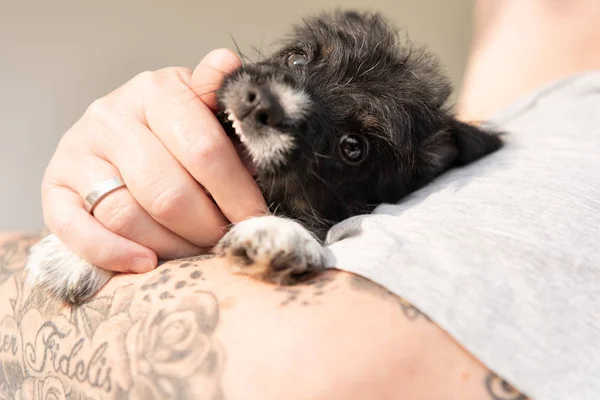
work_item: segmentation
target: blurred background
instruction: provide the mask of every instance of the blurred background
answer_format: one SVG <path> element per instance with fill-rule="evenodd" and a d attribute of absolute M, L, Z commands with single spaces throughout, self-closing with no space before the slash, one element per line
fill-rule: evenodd
<path fill-rule="evenodd" d="M 428 45 L 440 58 L 456 87 L 460 85 L 470 43 L 472 0 L 380 0 L 362 1 L 306 0 L 296 2 L 257 0 L 252 1 L 146 0 L 103 1 L 59 0 L 52 1 L 0 0 L 0 231 L 37 231 L 43 226 L 40 195 L 40 183 L 46 166 L 61 136 L 81 115 L 91 102 L 116 88 L 142 71 L 177 65 L 193 68 L 209 50 L 219 47 L 234 48 L 231 37 L 235 38 L 243 52 L 252 58 L 257 57 L 251 46 L 261 47 L 268 52 L 270 44 L 292 24 L 300 22 L 300 16 L 341 7 L 381 11 L 399 27 L 408 31 L 410 38 Z"/>

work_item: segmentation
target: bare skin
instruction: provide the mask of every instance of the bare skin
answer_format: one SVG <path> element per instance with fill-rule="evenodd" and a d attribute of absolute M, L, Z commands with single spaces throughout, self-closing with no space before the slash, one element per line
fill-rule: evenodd
<path fill-rule="evenodd" d="M 511 0 L 478 0 L 474 11 L 475 31 L 467 69 L 459 99 L 459 115 L 466 121 L 483 121 L 521 96 L 541 86 L 571 75 L 600 68 L 600 52 L 596 50 L 600 39 L 600 27 L 597 22 L 600 18 L 600 3 L 594 0 L 533 0 L 529 1 Z"/>
<path fill-rule="evenodd" d="M 117 89 L 94 101 L 82 116 L 63 136 L 45 172 L 41 187 L 44 218 L 49 230 L 79 256 L 104 269 L 122 272 L 146 272 L 156 267 L 157 259 L 174 259 L 197 254 L 217 243 L 230 223 L 265 213 L 265 201 L 254 179 L 233 143 L 228 139 L 214 114 L 216 103 L 215 90 L 225 75 L 240 65 L 240 59 L 230 50 L 218 49 L 207 54 L 194 70 L 180 67 L 171 67 L 140 73 Z M 127 184 L 100 201 L 93 211 L 93 217 L 84 207 L 84 198 L 102 182 L 118 175 Z"/>
<path fill-rule="evenodd" d="M 73 398 L 81 394 L 95 398 L 171 398 L 226 399 L 474 399 L 525 399 L 475 359 L 423 314 L 406 302 L 367 280 L 344 272 L 331 271 L 304 285 L 284 289 L 227 273 L 220 260 L 182 260 L 165 264 L 144 275 L 120 275 L 113 279 L 94 300 L 75 309 L 56 303 L 23 285 L 22 270 L 26 248 L 35 238 L 4 238 L 0 245 L 2 340 L 0 351 L 0 393 L 11 397 L 34 389 L 70 393 Z"/>

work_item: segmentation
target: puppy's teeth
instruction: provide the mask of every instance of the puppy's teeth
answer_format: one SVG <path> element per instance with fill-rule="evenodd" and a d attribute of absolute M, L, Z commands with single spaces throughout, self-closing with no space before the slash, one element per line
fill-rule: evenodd
<path fill-rule="evenodd" d="M 232 126 L 242 142 L 244 142 L 246 139 L 243 133 L 241 123 L 232 113 L 228 115 L 228 119 L 232 122 Z"/>

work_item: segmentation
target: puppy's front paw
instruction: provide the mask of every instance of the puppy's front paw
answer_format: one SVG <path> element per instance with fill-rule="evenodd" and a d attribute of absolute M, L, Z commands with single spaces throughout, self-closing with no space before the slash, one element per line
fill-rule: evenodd
<path fill-rule="evenodd" d="M 306 229 L 296 222 L 291 220 L 273 216 L 265 216 L 250 219 L 237 224 L 221 239 L 214 249 L 216 255 L 226 257 L 238 272 L 271 282 L 283 285 L 291 285 L 317 272 L 321 271 L 326 267 L 327 259 L 326 249 Z"/>
<path fill-rule="evenodd" d="M 96 293 L 116 273 L 101 269 L 82 259 L 70 250 L 54 235 L 49 235 L 31 248 L 26 266 L 27 280 L 30 285 L 46 290 L 52 296 L 60 300 L 67 301 L 74 304 L 79 304 L 84 302 Z"/>

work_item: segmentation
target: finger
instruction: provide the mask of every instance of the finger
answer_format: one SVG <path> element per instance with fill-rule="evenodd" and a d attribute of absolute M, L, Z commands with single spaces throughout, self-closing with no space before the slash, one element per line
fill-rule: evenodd
<path fill-rule="evenodd" d="M 157 255 L 159 259 L 171 259 L 185 257 L 199 254 L 202 250 L 164 227 L 151 217 L 140 205 L 128 189 L 124 188 L 111 193 L 99 201 L 94 209 L 93 216 L 111 231 L 127 239 L 153 250 Z M 67 184 L 84 199 L 98 185 L 108 179 L 120 176 L 120 172 L 111 164 L 103 160 L 90 156 L 77 174 L 71 174 Z"/>
<path fill-rule="evenodd" d="M 117 136 L 111 144 L 99 155 L 118 167 L 131 194 L 152 219 L 172 232 L 198 247 L 205 248 L 213 246 L 223 235 L 229 222 L 212 200 L 208 197 L 204 190 L 171 154 L 151 131 L 141 123 L 131 122 L 124 126 L 125 132 Z M 132 152 L 125 149 L 143 149 L 143 151 Z"/>
<path fill-rule="evenodd" d="M 217 111 L 217 99 L 216 92 L 221 85 L 224 78 L 229 74 L 242 65 L 240 60 L 235 53 L 228 49 L 217 49 L 206 55 L 194 71 L 191 80 L 191 88 L 204 103 L 214 111 Z"/>
<path fill-rule="evenodd" d="M 157 266 L 156 254 L 151 250 L 132 241 L 124 238 L 108 230 L 96 219 L 84 210 L 82 198 L 69 188 L 61 186 L 51 186 L 42 191 L 43 199 L 43 210 L 47 225 L 65 245 L 82 258 L 104 269 L 121 272 L 133 272 L 140 273 L 152 270 Z"/>
<path fill-rule="evenodd" d="M 190 174 L 208 190 L 220 209 L 230 222 L 238 222 L 253 216 L 263 214 L 266 210 L 265 201 L 255 181 L 239 157 L 233 144 L 212 112 L 189 88 L 189 83 L 182 80 L 181 84 L 188 88 L 178 92 L 178 96 L 174 97 L 175 90 L 166 91 L 162 96 L 154 96 L 154 101 L 145 102 L 144 113 L 148 126 Z M 187 90 L 188 94 L 182 94 Z"/>
<path fill-rule="evenodd" d="M 241 61 L 235 53 L 228 49 L 218 49 L 207 54 L 193 72 L 191 80 L 191 88 L 202 101 L 214 111 L 217 111 L 217 91 L 220 87 L 224 78 L 242 65 Z M 243 151 L 243 147 L 240 143 L 236 143 L 236 150 L 244 165 L 249 172 L 255 170 L 251 158 L 247 152 Z"/>

